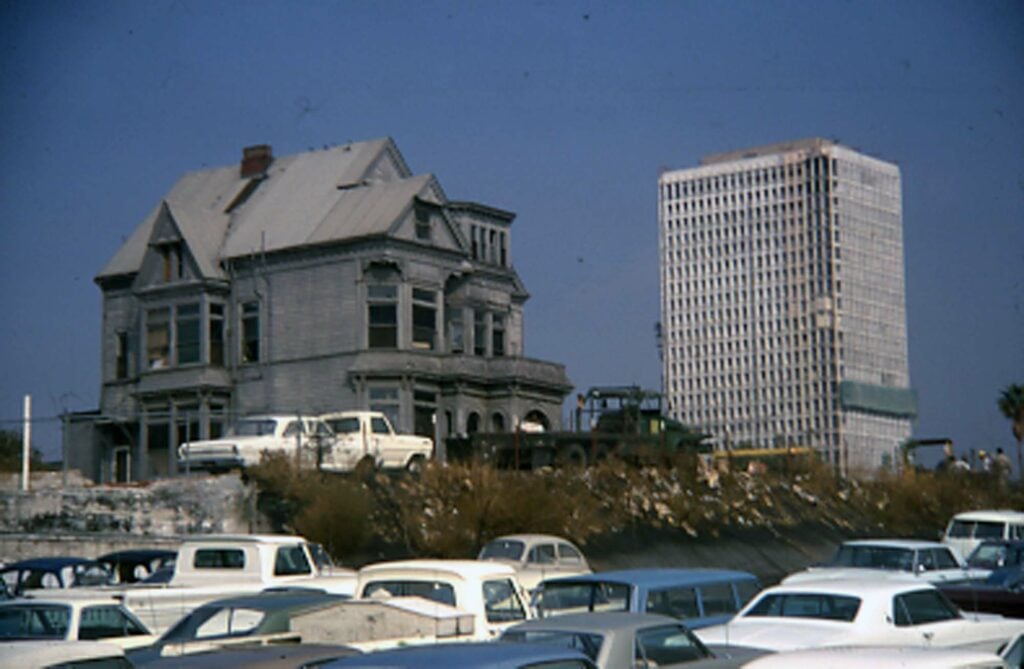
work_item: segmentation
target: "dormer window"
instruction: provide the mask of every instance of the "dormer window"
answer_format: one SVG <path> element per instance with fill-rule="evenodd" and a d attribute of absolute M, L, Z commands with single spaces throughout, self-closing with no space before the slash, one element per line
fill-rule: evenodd
<path fill-rule="evenodd" d="M 425 206 L 415 206 L 415 232 L 417 240 L 429 242 L 432 236 L 430 213 Z"/>
<path fill-rule="evenodd" d="M 160 255 L 162 272 L 161 276 L 164 282 L 168 282 L 184 278 L 184 260 L 181 242 L 170 242 L 160 244 L 156 246 L 156 252 Z"/>

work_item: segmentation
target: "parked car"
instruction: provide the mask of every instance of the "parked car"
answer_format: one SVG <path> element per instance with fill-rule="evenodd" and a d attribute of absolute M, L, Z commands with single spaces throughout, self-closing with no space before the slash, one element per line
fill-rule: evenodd
<path fill-rule="evenodd" d="M 591 569 L 581 550 L 576 546 L 564 538 L 543 534 L 518 534 L 497 537 L 486 544 L 480 552 L 477 559 L 494 561 L 510 565 L 515 569 L 519 582 L 528 592 L 532 592 L 542 580 L 556 577 L 590 573 Z"/>
<path fill-rule="evenodd" d="M 758 579 L 751 573 L 729 570 L 651 568 L 602 572 L 547 580 L 541 583 L 534 594 L 533 605 L 539 617 L 571 613 L 624 611 L 661 614 L 684 620 L 691 629 L 726 622 L 761 588 Z"/>
<path fill-rule="evenodd" d="M 971 568 L 992 570 L 1021 565 L 1024 561 L 1024 541 L 1012 540 L 986 540 L 976 547 L 967 558 L 966 563 Z"/>
<path fill-rule="evenodd" d="M 1024 540 L 1024 512 L 1011 510 L 980 510 L 960 513 L 953 516 L 943 533 L 942 542 L 957 551 L 960 556 L 968 556 L 983 541 L 989 539 Z"/>
<path fill-rule="evenodd" d="M 1024 566 L 1019 564 L 993 571 L 985 581 L 944 585 L 940 585 L 940 589 L 946 596 L 963 610 L 969 612 L 982 612 L 1024 618 Z"/>
<path fill-rule="evenodd" d="M 896 572 L 915 576 L 926 582 L 956 582 L 987 577 L 989 571 L 984 569 L 969 570 L 951 548 L 938 542 L 930 541 L 885 539 L 844 541 L 830 561 L 790 575 L 781 582 L 788 583 L 825 578 L 869 577 L 876 571 Z"/>
<path fill-rule="evenodd" d="M 885 578 L 870 580 L 854 578 L 811 580 L 779 585 L 765 589 L 727 624 L 696 630 L 696 634 L 707 644 L 732 644 L 778 651 L 817 647 L 861 645 L 908 646 L 967 646 L 982 650 L 995 651 L 1014 635 L 1024 630 L 1024 621 L 999 618 L 982 620 L 967 617 L 933 585 L 908 579 Z"/>
<path fill-rule="evenodd" d="M 131 662 L 126 658 L 124 649 L 114 644 L 97 641 L 18 641 L 14 642 L 0 643 L 0 666 L 21 669 L 133 669 Z"/>
<path fill-rule="evenodd" d="M 320 415 L 320 419 L 330 428 L 333 436 L 329 446 L 322 455 L 320 465 L 326 471 L 345 472 L 354 470 L 362 461 L 377 469 L 400 470 L 419 472 L 433 455 L 434 447 L 432 439 L 423 436 L 397 433 L 384 413 L 376 411 L 346 411 Z"/>
<path fill-rule="evenodd" d="M 161 657 L 181 656 L 240 645 L 250 646 L 283 641 L 299 641 L 290 626 L 291 617 L 300 613 L 330 606 L 347 597 L 306 590 L 263 593 L 214 600 L 198 607 L 169 629 L 147 648 L 129 653 L 129 657 L 136 665 L 151 662 Z"/>
<path fill-rule="evenodd" d="M 228 434 L 221 438 L 209 440 L 200 440 L 182 443 L 178 448 L 178 468 L 183 471 L 201 470 L 218 471 L 248 467 L 259 464 L 264 452 L 283 453 L 294 456 L 301 447 L 302 462 L 315 465 L 318 451 L 328 448 L 333 439 L 330 428 L 317 417 L 289 414 L 276 414 L 245 417 L 238 420 L 229 428 Z"/>
<path fill-rule="evenodd" d="M 118 584 L 136 583 L 145 580 L 161 568 L 166 567 L 173 567 L 177 554 L 177 550 L 161 549 L 129 549 L 107 553 L 98 557 L 97 561 L 111 573 L 111 584 Z"/>
<path fill-rule="evenodd" d="M 624 667 L 655 667 L 679 666 L 692 669 L 739 667 L 745 662 L 765 652 L 748 649 L 727 649 L 721 654 L 712 653 L 679 619 L 654 614 L 632 613 L 584 613 L 566 615 L 528 621 L 509 628 L 501 637 L 501 641 L 558 644 L 581 650 L 601 669 L 618 669 Z"/>
<path fill-rule="evenodd" d="M 854 649 L 847 647 L 835 647 L 790 651 L 769 654 L 743 665 L 745 669 L 818 669 L 825 667 L 832 669 L 861 669 L 866 666 L 881 669 L 1006 669 L 1007 665 L 1003 659 L 995 653 L 961 649 L 914 647 L 861 647 Z"/>
<path fill-rule="evenodd" d="M 494 638 L 511 625 L 532 617 L 527 598 L 517 580 L 515 571 L 509 565 L 471 560 L 409 560 L 371 564 L 359 570 L 356 591 L 357 599 L 406 596 L 416 596 L 467 611 L 473 615 L 474 637 L 481 640 Z"/>
<path fill-rule="evenodd" d="M 455 669 L 595 669 L 594 663 L 581 651 L 554 645 L 522 643 L 465 642 L 417 646 L 372 652 L 359 656 L 355 656 L 320 665 L 320 669 L 421 669 L 437 667 Z"/>
<path fill-rule="evenodd" d="M 105 585 L 110 581 L 111 575 L 103 565 L 93 560 L 77 557 L 43 557 L 27 559 L 6 565 L 0 570 L 0 575 L 9 590 L 16 596 L 20 596 L 31 590 L 68 588 L 72 587 Z"/>
<path fill-rule="evenodd" d="M 110 597 L 84 597 L 76 600 L 17 599 L 0 603 L 0 641 L 26 640 L 107 641 L 125 648 L 133 648 L 147 645 L 157 639 L 144 624 L 121 603 Z"/>

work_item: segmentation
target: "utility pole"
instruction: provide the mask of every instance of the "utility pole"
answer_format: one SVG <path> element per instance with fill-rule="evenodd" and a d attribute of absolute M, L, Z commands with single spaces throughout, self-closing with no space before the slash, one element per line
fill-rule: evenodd
<path fill-rule="evenodd" d="M 31 395 L 24 395 L 23 431 L 22 467 L 21 484 L 21 492 L 28 492 L 29 488 L 30 472 L 31 436 Z"/>

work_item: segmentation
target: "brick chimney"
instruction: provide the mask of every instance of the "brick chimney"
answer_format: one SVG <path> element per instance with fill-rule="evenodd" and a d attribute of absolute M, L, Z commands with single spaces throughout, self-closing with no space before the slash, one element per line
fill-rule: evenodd
<path fill-rule="evenodd" d="M 271 145 L 262 144 L 243 148 L 243 156 L 240 167 L 240 176 L 243 178 L 264 177 L 267 169 L 273 161 Z"/>

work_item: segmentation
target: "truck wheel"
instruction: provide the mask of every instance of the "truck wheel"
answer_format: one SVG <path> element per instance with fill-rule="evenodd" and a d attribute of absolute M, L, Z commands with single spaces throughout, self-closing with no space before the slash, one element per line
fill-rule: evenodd
<path fill-rule="evenodd" d="M 560 448 L 556 459 L 557 465 L 565 467 L 581 467 L 586 466 L 587 462 L 586 452 L 580 444 L 569 444 Z"/>
<path fill-rule="evenodd" d="M 421 455 L 416 455 L 410 459 L 406 466 L 406 471 L 413 475 L 417 475 L 421 474 L 425 465 L 425 458 Z"/>

